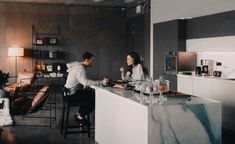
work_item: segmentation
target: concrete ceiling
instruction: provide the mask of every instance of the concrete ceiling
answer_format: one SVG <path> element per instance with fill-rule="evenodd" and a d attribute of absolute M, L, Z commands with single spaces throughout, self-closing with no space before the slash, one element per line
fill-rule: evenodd
<path fill-rule="evenodd" d="M 139 4 L 144 2 L 148 0 L 0 0 L 0 2 L 15 3 L 29 3 L 46 4 L 57 4 L 74 5 L 81 5 L 98 6 L 117 7 L 128 7 Z"/>

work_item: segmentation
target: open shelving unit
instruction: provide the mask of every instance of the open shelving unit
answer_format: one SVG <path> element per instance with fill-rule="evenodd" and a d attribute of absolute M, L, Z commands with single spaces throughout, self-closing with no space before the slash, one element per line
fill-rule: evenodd
<path fill-rule="evenodd" d="M 57 27 L 56 32 L 56 33 L 43 33 L 38 30 L 35 26 L 36 25 L 32 25 L 32 71 L 36 72 L 37 73 L 37 77 L 58 77 L 60 76 L 56 74 L 61 70 L 61 66 L 60 64 L 64 62 L 61 58 L 61 46 L 62 48 L 61 39 L 61 31 L 59 26 Z"/>

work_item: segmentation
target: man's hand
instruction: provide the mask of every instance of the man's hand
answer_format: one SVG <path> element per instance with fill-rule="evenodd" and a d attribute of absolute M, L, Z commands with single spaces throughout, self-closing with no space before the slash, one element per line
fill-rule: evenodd
<path fill-rule="evenodd" d="M 102 84 L 105 86 L 106 86 L 110 83 L 110 79 L 109 78 L 105 78 L 102 80 Z"/>
<path fill-rule="evenodd" d="M 112 87 L 117 88 L 124 88 L 128 85 L 122 84 L 116 84 Z"/>

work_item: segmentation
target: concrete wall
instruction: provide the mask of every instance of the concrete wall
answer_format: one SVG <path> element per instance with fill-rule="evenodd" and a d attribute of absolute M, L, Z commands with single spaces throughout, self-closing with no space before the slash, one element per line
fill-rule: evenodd
<path fill-rule="evenodd" d="M 153 24 L 156 23 L 175 19 L 184 18 L 196 17 L 201 16 L 217 13 L 233 10 L 235 9 L 235 2 L 232 0 L 174 0 L 176 1 L 168 0 L 151 0 L 151 26 L 150 39 L 151 59 L 150 57 L 151 63 L 151 71 L 153 74 L 153 63 L 154 65 L 153 56 Z"/>
<path fill-rule="evenodd" d="M 150 62 L 150 36 L 150 13 L 144 13 L 146 14 L 136 16 L 128 19 L 127 24 L 127 44 L 129 49 L 138 53 L 143 61 L 144 66 L 149 70 Z"/>
<path fill-rule="evenodd" d="M 128 20 L 127 21 L 127 45 L 130 50 L 138 53 L 143 61 L 144 66 L 148 69 L 148 73 L 150 70 L 150 8 L 146 8 L 144 12 L 138 13 L 136 11 L 136 7 L 133 7 L 127 10 L 127 16 L 126 16 Z M 131 31 L 130 29 L 131 27 Z"/>
<path fill-rule="evenodd" d="M 90 51 L 96 55 L 96 61 L 93 68 L 88 71 L 90 76 L 95 79 L 103 77 L 105 75 L 111 76 L 115 79 L 119 78 L 119 67 L 125 62 L 126 46 L 126 14 L 118 9 L 96 8 L 92 8 L 73 6 L 69 7 L 60 5 L 44 5 L 22 4 L 8 4 L 0 3 L 0 69 L 13 75 L 15 70 L 15 64 L 14 57 L 8 57 L 7 55 L 8 47 L 13 46 L 17 46 L 29 49 L 32 47 L 32 27 L 33 23 L 40 32 L 51 33 L 56 32 L 57 25 L 61 27 L 62 38 L 64 46 L 61 48 L 66 54 L 65 63 L 74 60 L 80 60 L 82 53 L 86 51 Z M 18 63 L 18 71 L 22 71 L 24 69 L 31 71 L 32 69 L 32 58 L 20 57 Z"/>

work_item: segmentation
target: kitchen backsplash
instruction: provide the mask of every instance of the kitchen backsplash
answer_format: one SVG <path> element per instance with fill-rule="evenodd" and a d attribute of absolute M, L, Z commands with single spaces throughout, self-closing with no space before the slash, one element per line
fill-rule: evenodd
<path fill-rule="evenodd" d="M 197 52 L 197 65 L 200 65 L 200 60 L 203 59 L 208 59 L 213 60 L 213 70 L 216 70 L 216 62 L 221 62 L 222 64 L 221 70 L 222 72 L 222 77 L 231 78 L 235 78 L 235 36 L 227 36 L 225 37 L 206 38 L 194 39 L 190 39 L 186 41 L 186 51 L 193 51 Z"/>
<path fill-rule="evenodd" d="M 222 73 L 222 77 L 231 78 L 235 78 L 235 52 L 197 52 L 197 65 L 200 65 L 200 60 L 203 59 L 208 59 L 213 60 L 213 70 L 217 70 L 216 67 L 216 62 L 221 62 L 222 64 L 221 69 Z"/>

